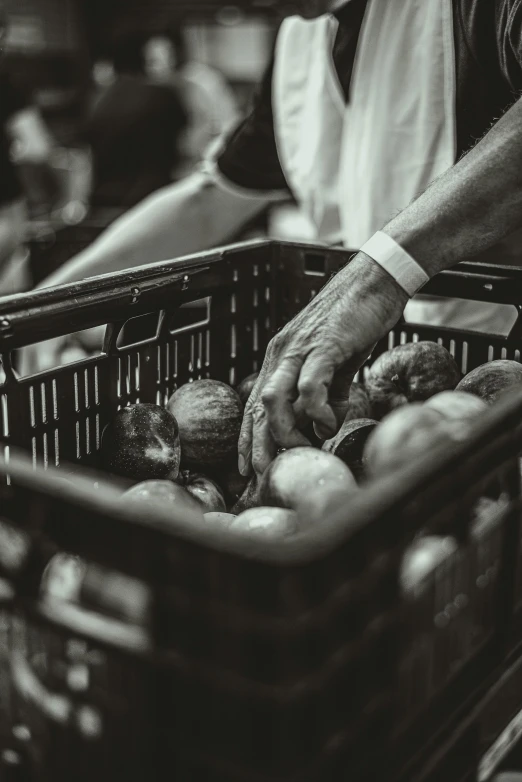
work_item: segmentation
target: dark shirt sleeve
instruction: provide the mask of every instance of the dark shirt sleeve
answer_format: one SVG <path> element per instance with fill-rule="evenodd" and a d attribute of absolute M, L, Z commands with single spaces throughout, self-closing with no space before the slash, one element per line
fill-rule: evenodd
<path fill-rule="evenodd" d="M 279 159 L 276 145 L 272 107 L 272 78 L 274 63 L 273 58 L 266 71 L 260 86 L 254 98 L 253 105 L 248 115 L 230 135 L 217 158 L 218 169 L 231 183 L 244 188 L 260 191 L 289 190 Z"/>

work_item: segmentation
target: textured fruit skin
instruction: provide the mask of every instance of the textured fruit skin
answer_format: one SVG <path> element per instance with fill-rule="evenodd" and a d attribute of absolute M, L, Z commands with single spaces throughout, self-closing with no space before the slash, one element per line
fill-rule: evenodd
<path fill-rule="evenodd" d="M 461 378 L 461 373 L 454 359 L 445 348 L 433 342 L 422 341 L 398 346 L 384 353 L 378 357 L 371 367 L 365 381 L 365 385 L 371 404 L 371 417 L 379 420 L 392 410 L 410 402 L 423 401 L 444 390 L 454 390 Z"/>
<path fill-rule="evenodd" d="M 237 387 L 237 392 L 240 399 L 244 407 L 259 376 L 259 371 L 251 374 L 242 380 Z"/>
<path fill-rule="evenodd" d="M 400 467 L 413 463 L 418 457 L 423 455 L 432 447 L 446 441 L 451 448 L 451 436 L 452 424 L 445 419 L 442 413 L 435 409 L 431 409 L 422 403 L 418 402 L 394 410 L 371 432 L 364 448 L 363 457 L 368 475 L 374 477 L 386 474 Z"/>
<path fill-rule="evenodd" d="M 494 403 L 503 392 L 512 387 L 522 385 L 522 366 L 519 362 L 502 359 L 492 361 L 482 365 L 473 370 L 464 377 L 457 386 L 457 390 L 466 392 L 476 395 L 489 404 Z"/>
<path fill-rule="evenodd" d="M 361 383 L 353 382 L 350 387 L 349 400 L 349 405 L 345 419 L 345 421 L 367 418 L 371 418 L 371 405 L 368 393 L 366 389 Z"/>
<path fill-rule="evenodd" d="M 486 403 L 478 397 L 470 393 L 459 390 L 452 391 L 444 391 L 432 397 L 424 403 L 425 406 L 438 411 L 448 420 L 458 423 L 471 423 L 477 419 L 488 407 Z"/>
<path fill-rule="evenodd" d="M 103 466 L 109 472 L 138 481 L 150 479 L 166 479 L 175 480 L 179 472 L 180 458 L 180 443 L 177 422 L 168 411 L 154 404 L 135 404 L 121 409 L 103 432 L 100 454 Z"/>
<path fill-rule="evenodd" d="M 247 510 L 255 507 L 259 505 L 259 482 L 257 476 L 254 474 L 249 480 L 242 494 L 231 509 L 231 513 L 238 515 Z"/>
<path fill-rule="evenodd" d="M 228 528 L 232 522 L 236 517 L 235 515 L 230 513 L 224 512 L 205 512 L 204 517 L 205 521 Z"/>
<path fill-rule="evenodd" d="M 245 511 L 233 519 L 228 528 L 233 532 L 243 532 L 265 538 L 284 538 L 292 535 L 298 532 L 299 527 L 297 514 L 291 510 L 274 507 L 264 507 L 260 506 Z"/>
<path fill-rule="evenodd" d="M 168 480 L 148 480 L 140 483 L 130 489 L 123 494 L 121 498 L 123 502 L 149 505 L 151 504 L 165 508 L 178 510 L 182 512 L 187 509 L 200 515 L 203 513 L 201 503 L 193 497 L 183 486 Z"/>
<path fill-rule="evenodd" d="M 187 471 L 183 471 L 184 487 L 191 496 L 201 504 L 204 513 L 209 512 L 224 512 L 227 510 L 224 495 L 220 487 L 216 482 L 205 476 Z"/>
<path fill-rule="evenodd" d="M 364 476 L 365 467 L 364 460 L 364 449 L 369 436 L 378 424 L 376 420 L 365 418 L 360 419 L 346 420 L 335 437 L 326 441 L 323 446 L 323 450 L 334 454 L 339 458 L 347 465 L 358 480 Z"/>
<path fill-rule="evenodd" d="M 291 449 L 279 454 L 263 474 L 259 488 L 259 504 L 265 506 L 275 506 L 292 509 L 298 512 L 305 506 L 317 503 L 317 500 L 328 496 L 329 492 L 341 490 L 352 490 L 357 487 L 354 476 L 346 465 L 332 453 L 304 446 Z"/>
<path fill-rule="evenodd" d="M 207 472 L 206 468 L 223 468 L 228 464 L 237 463 L 238 453 L 237 448 L 243 415 L 243 406 L 235 390 L 226 384 L 218 381 L 204 379 L 195 381 L 180 387 L 172 396 L 168 402 L 167 409 L 176 418 L 179 428 L 183 466 L 198 471 Z"/>

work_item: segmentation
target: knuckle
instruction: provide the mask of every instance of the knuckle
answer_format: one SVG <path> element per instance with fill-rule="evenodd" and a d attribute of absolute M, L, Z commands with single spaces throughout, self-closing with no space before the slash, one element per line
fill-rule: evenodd
<path fill-rule="evenodd" d="M 261 400 L 264 406 L 269 407 L 273 406 L 277 400 L 278 396 L 277 392 L 272 386 L 268 386 L 263 389 L 261 396 Z"/>
<path fill-rule="evenodd" d="M 265 411 L 263 405 L 255 405 L 253 412 L 253 419 L 254 425 L 258 426 L 259 424 L 263 423 L 266 417 Z"/>
<path fill-rule="evenodd" d="M 305 379 L 300 380 L 298 384 L 298 389 L 300 394 L 304 397 L 311 397 L 315 393 L 316 389 L 316 383 L 312 380 L 308 378 L 303 378 Z"/>

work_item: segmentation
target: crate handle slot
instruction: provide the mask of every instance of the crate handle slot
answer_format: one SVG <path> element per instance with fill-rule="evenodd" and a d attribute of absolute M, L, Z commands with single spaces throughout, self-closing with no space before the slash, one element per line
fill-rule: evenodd
<path fill-rule="evenodd" d="M 326 259 L 325 255 L 315 252 L 316 253 L 309 252 L 304 254 L 304 268 L 305 274 L 315 276 L 326 276 Z"/>
<path fill-rule="evenodd" d="M 99 711 L 86 704 L 76 704 L 64 694 L 52 692 L 43 684 L 20 652 L 12 652 L 10 663 L 12 680 L 16 690 L 21 697 L 35 708 L 49 720 L 58 725 L 72 727 L 79 734 L 85 738 L 93 739 L 100 738 L 102 733 L 102 720 Z M 89 722 L 86 726 L 86 717 Z"/>

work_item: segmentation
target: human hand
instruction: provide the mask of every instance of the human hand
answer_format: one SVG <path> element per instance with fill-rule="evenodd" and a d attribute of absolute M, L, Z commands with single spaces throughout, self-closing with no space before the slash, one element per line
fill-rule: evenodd
<path fill-rule="evenodd" d="M 353 377 L 371 353 L 377 343 L 398 321 L 409 298 L 392 277 L 368 256 L 360 253 L 334 277 L 306 307 L 273 338 L 268 347 L 261 372 L 247 403 L 239 443 L 239 469 L 245 476 L 253 469 L 259 475 L 263 473 L 277 453 L 278 447 L 288 448 L 310 444 L 301 430 L 306 422 L 312 421 L 317 435 L 322 439 L 333 437 L 342 424 L 347 411 L 350 387 Z"/>

